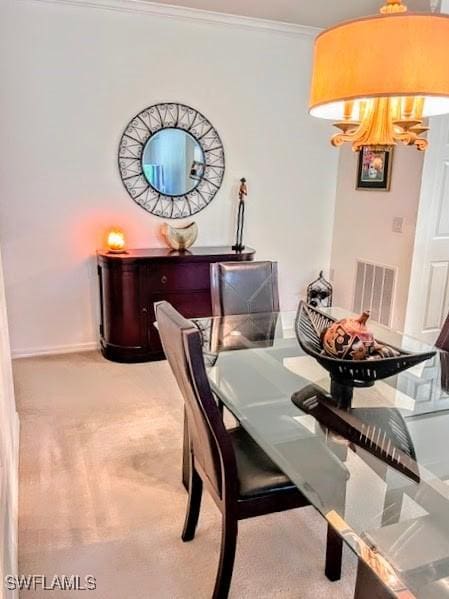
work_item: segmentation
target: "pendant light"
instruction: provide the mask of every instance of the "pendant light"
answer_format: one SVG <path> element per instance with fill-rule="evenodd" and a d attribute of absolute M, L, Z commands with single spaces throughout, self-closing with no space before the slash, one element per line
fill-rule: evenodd
<path fill-rule="evenodd" d="M 429 142 L 422 136 L 428 129 L 424 121 L 426 117 L 449 113 L 449 15 L 430 13 L 410 13 L 400 0 L 388 0 L 378 15 L 345 22 L 323 31 L 315 40 L 313 70 L 310 100 L 310 114 L 316 117 L 333 120 L 335 126 L 341 130 L 330 139 L 334 147 L 350 142 L 354 151 L 359 151 L 364 145 L 379 149 L 386 149 L 399 143 L 414 146 L 419 150 L 425 150 Z"/>

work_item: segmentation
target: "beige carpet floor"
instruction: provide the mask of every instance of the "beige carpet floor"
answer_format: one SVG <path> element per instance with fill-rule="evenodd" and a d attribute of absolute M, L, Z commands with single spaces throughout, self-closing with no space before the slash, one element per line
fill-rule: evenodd
<path fill-rule="evenodd" d="M 27 574 L 95 576 L 97 587 L 96 591 L 21 591 L 21 598 L 87 597 L 97 599 L 209 599 L 213 585 L 218 557 L 220 516 L 211 501 L 206 495 L 195 540 L 182 544 L 180 537 L 187 495 L 180 483 L 180 463 L 182 432 L 182 401 L 166 362 L 135 365 L 124 365 L 108 362 L 95 352 L 79 354 L 15 360 L 14 368 L 17 399 L 21 422 L 20 522 L 19 543 L 20 573 Z M 244 521 L 240 525 L 238 546 L 230 599 L 292 599 L 351 598 L 353 593 L 355 561 L 349 551 L 344 554 L 343 580 L 336 583 L 327 582 L 323 572 L 325 524 L 312 507 Z"/>

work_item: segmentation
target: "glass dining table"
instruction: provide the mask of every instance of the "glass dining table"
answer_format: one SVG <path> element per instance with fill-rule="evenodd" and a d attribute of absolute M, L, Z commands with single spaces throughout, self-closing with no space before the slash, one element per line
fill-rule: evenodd
<path fill-rule="evenodd" d="M 449 361 L 445 352 L 439 352 L 432 358 L 393 377 L 377 381 L 373 387 L 355 389 L 350 414 L 365 423 L 380 422 L 374 435 L 386 437 L 381 422 L 390 422 L 393 442 L 389 460 L 380 452 L 376 452 L 367 444 L 359 443 L 293 403 L 292 396 L 297 393 L 318 390 L 329 393 L 330 376 L 313 358 L 301 349 L 295 333 L 295 312 L 203 318 L 193 320 L 201 333 L 208 378 L 215 395 L 271 458 L 288 476 L 357 556 L 358 568 L 355 598 L 392 597 L 426 599 L 449 598 Z M 417 340 L 373 323 L 372 329 L 377 339 L 408 351 L 428 351 L 429 347 Z M 401 439 L 413 468 L 398 468 L 395 459 L 394 439 Z M 349 315 L 345 310 L 333 308 L 326 310 L 329 315 L 339 318 Z"/>

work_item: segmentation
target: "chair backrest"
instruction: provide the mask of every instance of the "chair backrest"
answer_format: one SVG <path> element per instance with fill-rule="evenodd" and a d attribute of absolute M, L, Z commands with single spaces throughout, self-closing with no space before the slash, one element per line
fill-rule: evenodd
<path fill-rule="evenodd" d="M 191 321 L 186 319 L 167 302 L 163 301 L 155 304 L 155 313 L 163 348 L 184 399 L 190 442 L 196 464 L 201 468 L 219 497 L 223 497 L 223 493 L 230 494 L 236 483 L 236 471 L 235 456 L 231 440 L 225 428 L 223 420 L 211 390 L 205 369 L 200 332 Z"/>
<path fill-rule="evenodd" d="M 246 260 L 241 262 L 227 262 L 211 264 L 211 288 L 212 310 L 215 316 L 239 314 L 279 312 L 279 304 L 277 263 L 268 261 L 251 262 Z"/>

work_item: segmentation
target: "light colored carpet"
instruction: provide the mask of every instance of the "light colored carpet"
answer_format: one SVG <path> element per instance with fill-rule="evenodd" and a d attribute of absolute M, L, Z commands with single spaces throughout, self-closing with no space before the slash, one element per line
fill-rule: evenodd
<path fill-rule="evenodd" d="M 195 541 L 182 544 L 180 537 L 186 502 L 186 494 L 180 482 L 180 466 L 182 431 L 182 401 L 166 361 L 132 366 L 108 362 L 95 352 L 16 360 L 14 366 L 17 400 L 21 423 L 20 523 L 19 545 L 21 574 L 94 575 L 98 589 L 90 592 L 60 591 L 21 592 L 21 598 L 85 597 L 99 599 L 209 599 L 215 578 L 220 538 L 220 518 L 215 506 L 206 494 Z M 290 599 L 350 598 L 353 594 L 355 559 L 345 552 L 343 579 L 335 584 L 326 580 L 323 570 L 326 528 L 322 519 L 311 507 L 240 522 L 238 546 L 230 599 Z"/>

